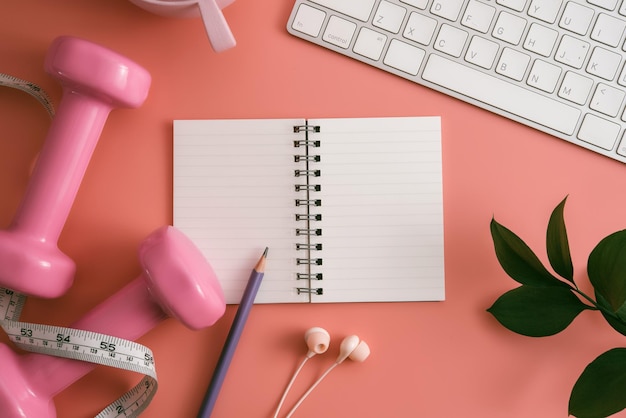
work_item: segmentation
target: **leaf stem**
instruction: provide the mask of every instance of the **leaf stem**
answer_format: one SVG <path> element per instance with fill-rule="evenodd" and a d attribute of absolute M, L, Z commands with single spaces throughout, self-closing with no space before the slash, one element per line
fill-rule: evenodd
<path fill-rule="evenodd" d="M 620 321 L 621 323 L 621 318 L 618 317 L 616 313 L 604 308 L 594 300 L 583 292 L 576 286 L 570 286 L 571 289 L 576 293 L 592 304 L 589 308 L 594 310 L 598 310 Z"/>

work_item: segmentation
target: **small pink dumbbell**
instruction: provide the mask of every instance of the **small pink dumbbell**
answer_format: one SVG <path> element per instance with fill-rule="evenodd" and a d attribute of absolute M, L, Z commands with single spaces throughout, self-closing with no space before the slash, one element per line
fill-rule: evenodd
<path fill-rule="evenodd" d="M 191 329 L 200 329 L 214 324 L 225 312 L 225 303 L 221 287 L 210 266 L 201 253 L 183 233 L 169 225 L 155 231 L 140 245 L 139 258 L 144 270 L 141 275 L 84 316 L 70 327 L 116 336 L 129 340 L 136 340 L 168 316 L 179 320 Z M 6 345 L 0 343 L 0 415 L 4 418 L 56 418 L 56 411 L 52 398 L 75 381 L 93 369 L 95 364 L 41 354 L 16 354 Z"/>
<path fill-rule="evenodd" d="M 126 58 L 101 46 L 74 37 L 59 37 L 53 41 L 45 60 L 45 70 L 60 81 L 63 87 L 63 95 L 47 135 L 24 196 L 13 221 L 6 231 L 0 231 L 0 285 L 26 294 L 49 298 L 61 296 L 72 284 L 75 271 L 75 263 L 57 248 L 57 242 L 109 112 L 116 107 L 134 108 L 140 106 L 146 98 L 151 80 L 150 74 L 143 68 Z"/>

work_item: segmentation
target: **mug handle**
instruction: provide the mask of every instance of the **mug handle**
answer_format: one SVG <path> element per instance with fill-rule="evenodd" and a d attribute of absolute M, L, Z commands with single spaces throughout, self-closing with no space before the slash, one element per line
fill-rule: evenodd
<path fill-rule="evenodd" d="M 198 0 L 198 4 L 205 28 L 211 44 L 213 48 L 216 52 L 221 52 L 235 46 L 236 45 L 236 41 L 227 23 L 219 6 L 217 5 L 216 0 Z"/>

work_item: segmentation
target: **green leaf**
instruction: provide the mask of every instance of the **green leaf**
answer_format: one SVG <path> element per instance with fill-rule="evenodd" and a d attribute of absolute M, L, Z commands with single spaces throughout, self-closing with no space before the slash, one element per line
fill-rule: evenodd
<path fill-rule="evenodd" d="M 546 240 L 547 253 L 549 261 L 554 271 L 564 278 L 573 283 L 573 269 L 564 218 L 563 212 L 567 197 L 560 202 L 553 211 L 548 224 Z"/>
<path fill-rule="evenodd" d="M 587 268 L 590 281 L 596 290 L 608 303 L 613 312 L 617 312 L 626 300 L 626 230 L 622 230 L 614 233 L 606 237 L 594 248 L 589 257 Z"/>
<path fill-rule="evenodd" d="M 622 305 L 618 311 L 614 312 L 616 316 L 606 313 L 609 312 L 613 312 L 607 301 L 596 291 L 595 293 L 596 301 L 600 309 L 601 313 L 610 326 L 614 328 L 618 332 L 626 336 L 626 304 Z"/>
<path fill-rule="evenodd" d="M 528 246 L 516 235 L 508 229 L 492 219 L 490 226 L 493 241 L 497 258 L 504 271 L 512 278 L 521 284 L 525 285 L 541 287 L 550 286 L 569 286 L 555 277 L 546 269 L 538 258 Z"/>
<path fill-rule="evenodd" d="M 569 289 L 561 287 L 536 287 L 524 285 L 507 292 L 498 298 L 494 304 L 487 310 L 506 328 L 519 334 L 534 337 L 540 337 L 553 335 L 565 329 L 579 313 L 589 307 L 581 302 Z"/>
<path fill-rule="evenodd" d="M 626 348 L 615 348 L 600 355 L 586 367 L 572 389 L 569 402 L 569 413 L 579 418 L 586 418 L 607 417 L 620 411 L 626 407 Z"/>

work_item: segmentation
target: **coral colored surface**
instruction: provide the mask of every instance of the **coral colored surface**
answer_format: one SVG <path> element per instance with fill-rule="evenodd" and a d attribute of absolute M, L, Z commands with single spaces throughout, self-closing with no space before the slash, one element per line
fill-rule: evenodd
<path fill-rule="evenodd" d="M 0 71 L 40 84 L 58 104 L 61 87 L 41 69 L 48 44 L 59 35 L 75 35 L 104 45 L 144 65 L 154 77 L 149 97 L 140 109 L 114 111 L 107 121 L 58 245 L 78 263 L 75 285 L 59 300 L 28 299 L 22 320 L 66 326 L 140 273 L 135 250 L 145 235 L 172 219 L 172 119 L 190 118 L 338 117 L 442 115 L 445 213 L 446 302 L 435 303 L 254 306 L 212 417 L 270 417 L 292 372 L 304 354 L 303 332 L 314 324 L 328 329 L 333 338 L 328 355 L 315 357 L 304 370 L 287 401 L 286 409 L 336 357 L 341 338 L 355 332 L 369 343 L 373 355 L 363 364 L 346 362 L 330 374 L 299 409 L 298 417 L 566 417 L 569 391 L 583 368 L 600 353 L 626 342 L 595 313 L 584 311 L 564 333 L 544 339 L 523 338 L 504 329 L 485 311 L 500 294 L 516 285 L 499 268 L 491 242 L 488 226 L 492 216 L 522 236 L 545 261 L 544 234 L 550 212 L 565 195 L 569 195 L 565 212 L 577 280 L 588 289 L 585 267 L 588 254 L 601 238 L 624 227 L 626 166 L 287 35 L 285 25 L 293 3 L 288 0 L 238 0 L 223 10 L 239 45 L 218 55 L 210 47 L 200 20 L 166 18 L 152 15 L 124 0 L 35 0 L 3 2 L 0 18 Z M 143 417 L 189 418 L 196 414 L 236 309 L 230 305 L 225 316 L 212 328 L 194 332 L 169 319 L 139 340 L 155 352 L 160 389 Z M 26 187 L 30 168 L 50 124 L 42 107 L 26 94 L 3 87 L 0 91 L 0 227 L 8 225 Z M 135 374 L 99 368 L 54 398 L 60 418 L 92 416 L 139 380 Z"/>

